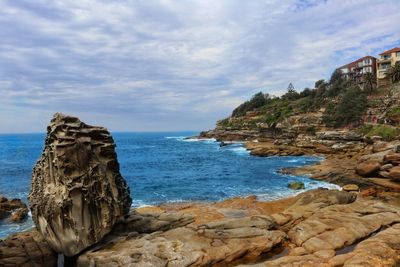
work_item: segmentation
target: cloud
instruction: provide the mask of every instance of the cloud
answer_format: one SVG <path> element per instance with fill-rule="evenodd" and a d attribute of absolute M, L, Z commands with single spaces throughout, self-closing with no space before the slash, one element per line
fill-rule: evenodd
<path fill-rule="evenodd" d="M 90 122 L 102 124 L 113 130 L 164 130 L 205 129 L 213 127 L 215 121 L 228 115 L 233 108 L 259 90 L 280 95 L 291 81 L 298 90 L 312 86 L 316 80 L 329 77 L 334 68 L 367 54 L 376 55 L 381 51 L 400 44 L 398 23 L 400 11 L 400 2 L 396 0 L 354 0 L 350 1 L 330 0 L 284 0 L 250 1 L 228 0 L 215 1 L 207 0 L 176 1 L 170 0 L 122 0 L 118 1 L 90 0 L 53 1 L 47 0 L 0 1 L 0 132 L 42 131 L 53 112 L 60 111 L 77 115 Z"/>

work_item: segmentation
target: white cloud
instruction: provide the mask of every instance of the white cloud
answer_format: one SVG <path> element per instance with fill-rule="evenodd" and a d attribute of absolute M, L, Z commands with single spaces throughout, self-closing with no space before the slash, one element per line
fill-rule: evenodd
<path fill-rule="evenodd" d="M 0 1 L 0 114 L 0 132 L 28 131 L 41 130 L 49 118 L 47 114 L 59 111 L 67 112 L 103 123 L 113 130 L 141 130 L 202 129 L 212 127 L 217 119 L 227 115 L 239 103 L 261 89 L 272 94 L 281 94 L 291 81 L 299 89 L 312 86 L 315 80 L 328 77 L 334 68 L 367 54 L 375 55 L 383 50 L 399 44 L 400 29 L 398 25 L 400 10 L 400 2 L 396 0 L 354 0 L 350 1 L 332 0 L 286 0 L 250 1 L 228 0 L 217 1 L 205 0 L 178 1 L 166 0 L 130 0 L 122 1 L 82 0 L 60 1 L 40 0 Z M 26 121 L 26 126 L 16 125 L 18 121 Z M 29 124 L 25 118 L 27 112 L 31 114 Z"/>

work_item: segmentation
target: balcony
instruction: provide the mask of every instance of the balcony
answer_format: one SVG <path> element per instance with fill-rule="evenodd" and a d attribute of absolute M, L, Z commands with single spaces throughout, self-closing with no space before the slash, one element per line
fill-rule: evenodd
<path fill-rule="evenodd" d="M 391 61 L 391 57 L 390 56 L 388 57 L 383 57 L 379 59 L 378 58 L 378 63 L 390 62 Z"/>
<path fill-rule="evenodd" d="M 386 70 L 392 65 L 388 64 L 383 64 L 385 65 L 380 65 L 378 66 L 378 70 Z"/>

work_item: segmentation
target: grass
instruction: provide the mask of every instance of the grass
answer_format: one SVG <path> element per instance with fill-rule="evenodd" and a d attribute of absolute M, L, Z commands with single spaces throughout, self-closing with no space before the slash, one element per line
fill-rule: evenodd
<path fill-rule="evenodd" d="M 384 140 L 389 141 L 393 140 L 400 135 L 400 128 L 392 126 L 386 125 L 379 125 L 381 124 L 376 125 L 372 125 L 368 124 L 361 127 L 357 130 L 357 132 L 364 135 L 369 137 L 374 136 L 381 136 Z"/>
<path fill-rule="evenodd" d="M 390 117 L 392 117 L 399 116 L 400 114 L 400 106 L 397 106 L 388 111 L 387 115 Z"/>

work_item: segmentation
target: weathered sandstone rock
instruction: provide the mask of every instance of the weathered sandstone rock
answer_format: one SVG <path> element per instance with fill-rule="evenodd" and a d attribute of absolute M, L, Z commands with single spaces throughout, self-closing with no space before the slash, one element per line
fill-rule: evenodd
<path fill-rule="evenodd" d="M 52 267 L 57 266 L 57 255 L 49 246 L 42 236 L 38 231 L 31 231 L 15 234 L 4 240 L 0 240 L 0 266 L 5 267 Z"/>
<path fill-rule="evenodd" d="M 333 205 L 317 210 L 313 215 L 306 218 L 298 223 L 288 231 L 288 235 L 290 244 L 285 253 L 277 254 L 275 258 L 270 258 L 259 264 L 239 265 L 240 266 L 265 267 L 292 266 L 367 266 L 396 266 L 400 258 L 400 209 L 377 201 L 359 200 L 350 204 L 344 205 Z"/>
<path fill-rule="evenodd" d="M 384 164 L 386 165 L 381 166 L 381 170 L 384 171 L 386 171 L 392 168 L 394 166 L 392 164 L 388 163 L 389 164 Z"/>
<path fill-rule="evenodd" d="M 379 163 L 382 164 L 384 163 L 384 159 L 385 155 L 389 153 L 391 151 L 381 151 L 383 152 L 379 152 L 370 154 L 363 155 L 360 159 L 362 162 L 365 161 L 374 161 Z"/>
<path fill-rule="evenodd" d="M 389 178 L 393 180 L 394 181 L 400 181 L 400 166 L 396 166 L 392 168 L 391 168 L 389 172 Z"/>
<path fill-rule="evenodd" d="M 268 251 L 285 240 L 286 234 L 278 230 L 274 230 L 275 224 L 274 220 L 268 216 L 255 216 L 216 222 L 197 226 L 185 225 L 194 220 L 189 217 L 185 217 L 178 213 L 163 213 L 154 215 L 133 214 L 131 220 L 123 222 L 128 228 L 137 229 L 137 233 L 117 236 L 89 250 L 79 257 L 77 261 L 77 266 L 189 266 L 210 266 L 217 265 L 224 266 L 238 260 L 253 259 Z M 144 225 L 165 225 L 162 227 L 143 228 Z"/>
<path fill-rule="evenodd" d="M 384 158 L 384 161 L 388 163 L 392 163 L 398 165 L 400 162 L 400 153 L 396 153 L 393 152 L 386 154 Z"/>
<path fill-rule="evenodd" d="M 41 232 L 48 243 L 55 251 L 60 252 L 69 257 L 77 254 L 89 246 L 100 241 L 112 228 L 118 219 L 129 211 L 131 203 L 128 187 L 120 174 L 114 142 L 106 128 L 87 125 L 76 118 L 56 113 L 48 127 L 44 150 L 41 157 L 34 168 L 32 178 L 32 189 L 29 196 L 33 219 L 37 228 Z"/>
<path fill-rule="evenodd" d="M 178 212 L 163 212 L 161 206 L 157 209 L 140 209 L 136 212 L 132 211 L 115 227 L 113 232 L 96 245 L 80 255 L 77 261 L 77 266 L 244 266 L 393 266 L 399 260 L 400 244 L 399 236 L 400 208 L 374 200 L 356 199 L 356 195 L 344 191 L 319 189 L 302 193 L 286 202 L 286 209 L 270 214 L 267 209 L 257 208 L 253 198 L 251 206 L 242 206 L 242 201 L 237 205 L 232 201 L 205 205 L 200 203 L 196 215 L 207 219 L 205 223 L 196 223 L 204 220 L 189 216 L 195 209 L 196 204 L 179 205 Z M 225 215 L 210 217 L 206 214 L 213 208 Z M 249 216 L 242 209 L 257 214 Z M 370 256 L 371 262 L 367 263 Z M 225 214 L 229 206 L 230 210 Z"/>
<path fill-rule="evenodd" d="M 383 266 L 395 266 L 399 264 L 400 260 L 400 224 L 396 224 L 387 229 L 380 232 L 374 236 L 363 241 L 358 244 L 353 251 L 347 254 L 341 258 L 345 259 L 343 266 L 368 266 L 372 267 Z M 332 259 L 329 263 L 340 265 L 341 263 L 338 258 L 339 256 Z"/>
<path fill-rule="evenodd" d="M 289 231 L 288 234 L 291 241 L 298 246 L 302 246 L 309 253 L 327 249 L 337 250 L 353 243 L 357 240 L 367 237 L 382 227 L 400 222 L 400 209 L 383 204 L 383 203 L 371 201 L 357 201 L 347 205 L 335 205 L 327 207 L 318 211 L 304 221 L 298 224 Z"/>
<path fill-rule="evenodd" d="M 362 140 L 362 136 L 360 134 L 350 131 L 325 131 L 321 132 L 316 132 L 316 137 L 317 139 L 326 140 L 333 140 L 352 141 L 360 141 Z"/>
<path fill-rule="evenodd" d="M 359 186 L 355 184 L 347 184 L 345 185 L 341 188 L 345 191 L 351 192 L 352 191 L 359 191 Z"/>
<path fill-rule="evenodd" d="M 7 219 L 13 222 L 20 222 L 24 220 L 27 216 L 28 212 L 28 209 L 26 205 L 19 199 L 14 199 L 10 200 L 2 196 L 0 196 L 0 220 L 5 219 Z"/>
<path fill-rule="evenodd" d="M 366 161 L 368 162 L 363 162 L 359 163 L 356 167 L 356 173 L 360 175 L 360 176 L 367 177 L 375 175 L 379 170 L 380 170 L 381 166 L 378 162 L 372 161 Z"/>

